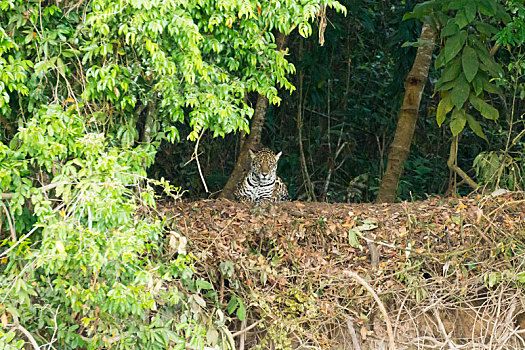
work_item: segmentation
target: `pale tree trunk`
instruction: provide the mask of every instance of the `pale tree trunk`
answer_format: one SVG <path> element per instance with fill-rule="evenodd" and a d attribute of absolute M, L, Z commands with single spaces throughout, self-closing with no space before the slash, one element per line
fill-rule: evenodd
<path fill-rule="evenodd" d="M 250 127 L 250 132 L 247 137 L 242 136 L 239 155 L 233 171 L 230 176 L 219 197 L 224 198 L 233 199 L 233 194 L 237 186 L 241 181 L 248 170 L 250 165 L 250 159 L 248 151 L 251 149 L 254 150 L 258 149 L 261 145 L 261 135 L 265 120 L 265 116 L 269 101 L 265 96 L 258 94 L 255 110 L 252 119 Z M 283 50 L 286 43 L 287 36 L 279 32 L 276 38 L 277 50 Z"/>
<path fill-rule="evenodd" d="M 429 68 L 431 63 L 436 33 L 428 24 L 424 24 L 421 31 L 420 40 L 424 45 L 418 48 L 416 57 L 413 66 L 406 79 L 406 89 L 403 103 L 399 113 L 399 118 L 395 135 L 388 158 L 386 171 L 382 179 L 376 202 L 394 202 L 400 177 L 404 168 L 404 163 L 408 157 L 413 136 L 422 94 L 428 76 Z"/>

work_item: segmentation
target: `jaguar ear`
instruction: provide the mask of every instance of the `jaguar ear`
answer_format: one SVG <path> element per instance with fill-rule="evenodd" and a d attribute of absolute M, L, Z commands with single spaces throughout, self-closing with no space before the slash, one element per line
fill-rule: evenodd
<path fill-rule="evenodd" d="M 280 152 L 276 155 L 275 154 L 275 159 L 277 162 L 282 154 L 282 151 Z"/>
<path fill-rule="evenodd" d="M 255 154 L 251 149 L 247 150 L 249 151 L 250 158 L 253 159 L 255 158 Z"/>

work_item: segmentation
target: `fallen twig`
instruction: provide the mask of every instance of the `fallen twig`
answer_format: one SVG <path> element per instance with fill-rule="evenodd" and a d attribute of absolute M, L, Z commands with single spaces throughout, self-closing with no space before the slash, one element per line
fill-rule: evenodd
<path fill-rule="evenodd" d="M 246 333 L 242 333 L 240 336 L 239 345 L 239 350 L 244 350 L 245 342 L 245 337 Z M 241 325 L 241 330 L 245 329 L 246 328 L 247 320 L 246 318 L 242 320 Z"/>
<path fill-rule="evenodd" d="M 347 326 L 349 330 L 354 347 L 355 350 L 361 350 L 360 347 L 356 334 L 355 330 L 353 326 L 353 323 L 349 317 L 346 318 L 347 322 Z"/>
<path fill-rule="evenodd" d="M 249 326 L 233 334 L 232 335 L 233 338 L 240 335 L 245 333 L 252 329 L 262 322 L 262 319 L 255 322 Z"/>
<path fill-rule="evenodd" d="M 372 296 L 377 303 L 382 313 L 386 323 L 388 336 L 389 336 L 390 350 L 396 350 L 391 322 L 385 307 L 371 286 L 361 277 L 355 272 L 346 270 L 344 273 L 349 276 L 353 278 L 365 288 Z"/>

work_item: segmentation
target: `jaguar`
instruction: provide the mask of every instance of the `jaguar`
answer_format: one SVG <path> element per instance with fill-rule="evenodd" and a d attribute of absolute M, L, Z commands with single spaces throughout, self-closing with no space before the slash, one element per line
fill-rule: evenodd
<path fill-rule="evenodd" d="M 280 178 L 276 175 L 277 163 L 282 153 L 275 154 L 267 148 L 263 148 L 255 153 L 250 148 L 249 153 L 251 160 L 251 168 L 242 181 L 235 192 L 233 197 L 242 202 L 260 202 L 264 201 L 277 202 L 288 200 L 288 192 L 286 186 Z"/>

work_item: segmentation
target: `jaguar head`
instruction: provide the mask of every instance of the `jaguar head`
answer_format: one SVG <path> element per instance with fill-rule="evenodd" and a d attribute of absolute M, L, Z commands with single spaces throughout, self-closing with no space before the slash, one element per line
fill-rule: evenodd
<path fill-rule="evenodd" d="M 275 154 L 268 149 L 264 148 L 257 152 L 250 150 L 249 149 L 249 153 L 251 158 L 251 170 L 253 175 L 257 177 L 260 181 L 265 182 L 269 182 L 275 179 L 277 167 L 277 162 L 281 156 L 282 152 Z"/>

